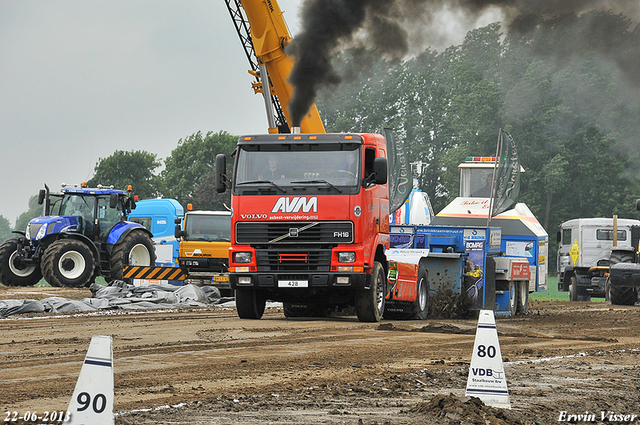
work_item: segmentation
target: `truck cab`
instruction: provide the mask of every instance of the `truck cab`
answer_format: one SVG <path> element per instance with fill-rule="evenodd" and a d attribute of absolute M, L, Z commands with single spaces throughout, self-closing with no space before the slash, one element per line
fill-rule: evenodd
<path fill-rule="evenodd" d="M 361 321 L 377 321 L 382 316 L 384 300 L 383 290 L 387 267 L 384 250 L 389 248 L 389 208 L 387 186 L 386 140 L 380 134 L 289 134 L 244 136 L 239 138 L 233 178 L 228 178 L 225 173 L 225 156 L 216 158 L 216 185 L 219 192 L 232 189 L 232 218 L 229 274 L 231 287 L 236 290 L 236 305 L 240 318 L 259 318 L 263 315 L 266 299 L 281 301 L 285 304 L 285 315 L 292 304 L 312 304 L 323 307 L 355 304 Z"/>
<path fill-rule="evenodd" d="M 152 233 L 156 252 L 156 266 L 177 267 L 177 263 L 179 252 L 179 242 L 174 235 L 174 220 L 184 217 L 184 209 L 180 203 L 175 199 L 163 198 L 139 200 L 136 204 L 136 209 L 129 214 L 129 220 L 141 224 Z"/>
<path fill-rule="evenodd" d="M 569 291 L 571 301 L 587 300 L 591 297 L 608 297 L 606 284 L 610 265 L 618 263 L 632 262 L 634 257 L 634 248 L 632 244 L 632 228 L 640 225 L 640 220 L 628 219 L 621 219 L 617 218 L 577 218 L 562 223 L 557 234 L 558 250 L 557 260 L 558 278 L 558 291 Z"/>
<path fill-rule="evenodd" d="M 229 285 L 228 270 L 228 263 L 231 232 L 231 213 L 227 211 L 194 211 L 189 204 L 188 209 L 181 224 L 181 219 L 176 220 L 175 233 L 176 240 L 180 240 L 178 261 L 181 268 L 187 272 L 186 284 L 211 285 L 219 288 L 222 295 L 231 296 L 232 292 Z"/>

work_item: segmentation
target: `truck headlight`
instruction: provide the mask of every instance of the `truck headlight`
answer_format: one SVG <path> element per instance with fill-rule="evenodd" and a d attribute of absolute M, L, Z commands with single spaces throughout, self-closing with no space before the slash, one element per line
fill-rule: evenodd
<path fill-rule="evenodd" d="M 237 252 L 235 253 L 234 254 L 234 262 L 237 263 L 250 263 L 252 258 L 251 252 Z"/>
<path fill-rule="evenodd" d="M 351 263 L 355 262 L 356 258 L 356 256 L 355 252 L 339 252 L 338 255 L 338 262 L 343 263 Z"/>

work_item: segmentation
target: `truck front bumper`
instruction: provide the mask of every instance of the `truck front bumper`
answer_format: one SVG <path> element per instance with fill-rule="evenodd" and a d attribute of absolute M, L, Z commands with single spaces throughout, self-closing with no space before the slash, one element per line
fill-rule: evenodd
<path fill-rule="evenodd" d="M 367 284 L 367 275 L 364 273 L 257 273 L 229 273 L 229 281 L 232 289 L 255 288 L 260 288 L 282 290 L 303 290 L 306 288 L 327 288 L 364 289 Z"/>

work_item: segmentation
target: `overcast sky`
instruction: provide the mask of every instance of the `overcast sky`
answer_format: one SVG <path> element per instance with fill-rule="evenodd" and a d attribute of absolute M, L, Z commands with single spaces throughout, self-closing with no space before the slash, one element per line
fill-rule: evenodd
<path fill-rule="evenodd" d="M 46 183 L 53 190 L 58 190 L 61 183 L 79 183 L 91 178 L 98 160 L 109 156 L 117 150 L 144 150 L 156 154 L 162 161 L 176 148 L 178 140 L 200 131 L 225 131 L 235 134 L 267 132 L 267 125 L 262 98 L 251 90 L 252 77 L 246 72 L 249 66 L 224 2 L 219 0 L 0 0 L 0 213 L 14 225 L 17 216 L 28 209 L 28 200 Z M 294 37 L 300 26 L 298 16 L 300 0 L 278 0 Z M 457 30 L 453 42 L 461 42 L 465 32 Z"/>

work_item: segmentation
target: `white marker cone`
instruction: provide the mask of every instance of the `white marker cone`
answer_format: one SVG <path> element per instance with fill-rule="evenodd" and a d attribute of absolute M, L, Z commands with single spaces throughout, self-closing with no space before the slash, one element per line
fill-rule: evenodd
<path fill-rule="evenodd" d="M 500 408 L 511 408 L 501 353 L 493 310 L 481 310 L 479 317 L 476 335 L 465 395 L 478 397 L 487 405 Z"/>
<path fill-rule="evenodd" d="M 111 336 L 103 336 L 95 335 L 92 339 L 88 350 L 68 409 L 70 420 L 64 425 L 114 425 L 113 411 L 114 399 L 114 382 L 113 363 L 112 340 Z"/>

